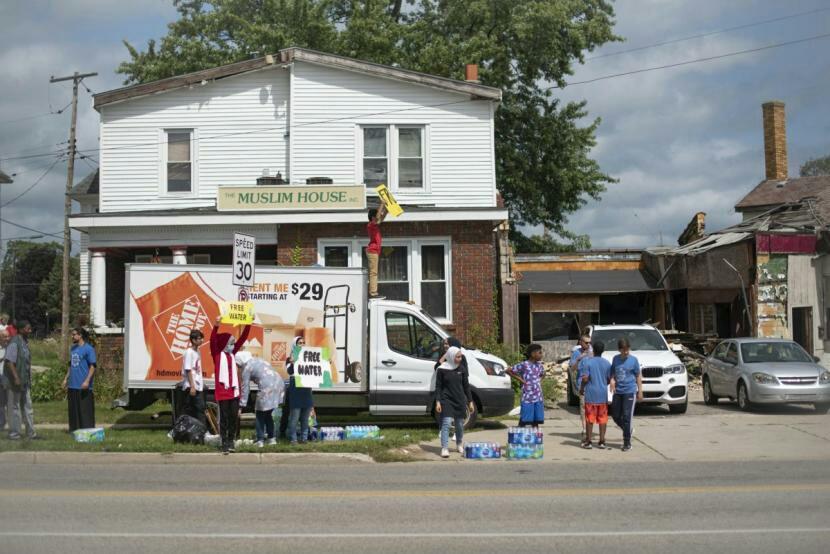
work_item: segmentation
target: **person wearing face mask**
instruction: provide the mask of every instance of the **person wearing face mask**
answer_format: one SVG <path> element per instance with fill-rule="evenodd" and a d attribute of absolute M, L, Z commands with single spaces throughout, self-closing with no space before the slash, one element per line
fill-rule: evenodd
<path fill-rule="evenodd" d="M 461 366 L 463 359 L 461 348 L 451 346 L 444 357 L 444 361 L 437 370 L 436 379 L 436 400 L 435 411 L 440 415 L 442 423 L 441 434 L 442 458 L 449 458 L 448 444 L 450 423 L 454 420 L 456 428 L 456 444 L 458 452 L 463 454 L 463 430 L 464 420 L 467 414 L 467 410 L 474 411 L 474 405 L 467 375 Z"/>
<path fill-rule="evenodd" d="M 237 341 L 231 333 L 218 333 L 221 317 L 217 317 L 210 338 L 210 349 L 214 364 L 214 372 L 215 384 L 214 395 L 220 409 L 220 421 L 221 449 L 226 455 L 234 451 L 234 442 L 238 425 L 240 389 L 239 378 L 234 357 L 244 345 L 250 332 L 250 325 L 246 325 Z"/>

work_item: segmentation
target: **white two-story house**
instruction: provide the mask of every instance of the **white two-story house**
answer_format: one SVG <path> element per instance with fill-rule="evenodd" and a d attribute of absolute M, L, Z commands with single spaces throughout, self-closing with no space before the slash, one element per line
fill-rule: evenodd
<path fill-rule="evenodd" d="M 100 330 L 119 328 L 124 315 L 124 265 L 135 262 L 231 264 L 231 238 L 235 231 L 256 236 L 258 265 L 291 265 L 300 256 L 302 265 L 359 266 L 365 264 L 367 208 L 379 204 L 374 188 L 385 182 L 406 212 L 399 217 L 386 219 L 380 270 L 380 292 L 391 299 L 414 300 L 455 333 L 465 338 L 478 326 L 483 332 L 495 331 L 494 291 L 497 286 L 498 243 L 495 231 L 509 218 L 497 195 L 494 153 L 494 117 L 502 92 L 474 81 L 453 80 L 298 48 L 290 48 L 268 56 L 94 95 L 94 107 L 100 114 L 100 169 L 76 185 L 72 195 L 82 208 L 71 219 L 71 227 L 82 234 L 81 289 L 89 300 L 92 323 Z M 265 206 L 222 205 L 222 194 L 244 186 L 248 192 L 292 190 L 328 184 L 336 186 L 360 186 L 360 206 L 331 209 L 312 202 L 293 210 L 270 210 Z"/>

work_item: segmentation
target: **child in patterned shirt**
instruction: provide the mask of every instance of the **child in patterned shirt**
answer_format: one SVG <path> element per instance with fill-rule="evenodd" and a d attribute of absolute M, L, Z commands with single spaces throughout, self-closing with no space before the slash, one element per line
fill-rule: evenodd
<path fill-rule="evenodd" d="M 526 354 L 526 360 L 514 366 L 508 370 L 508 374 L 519 381 L 522 385 L 520 420 L 520 426 L 531 426 L 537 432 L 540 425 L 544 423 L 544 406 L 541 382 L 544 370 L 541 360 L 543 356 L 542 347 L 538 344 L 532 344 L 527 347 Z"/>

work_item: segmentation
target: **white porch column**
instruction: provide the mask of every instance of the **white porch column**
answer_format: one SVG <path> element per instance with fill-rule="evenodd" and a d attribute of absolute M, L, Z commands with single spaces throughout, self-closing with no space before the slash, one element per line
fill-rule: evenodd
<path fill-rule="evenodd" d="M 90 251 L 91 259 L 90 284 L 90 306 L 92 323 L 94 327 L 102 327 L 106 326 L 106 255 L 104 251 L 100 250 Z"/>
<path fill-rule="evenodd" d="M 187 246 L 173 246 L 171 248 L 173 259 L 173 265 L 187 265 Z"/>

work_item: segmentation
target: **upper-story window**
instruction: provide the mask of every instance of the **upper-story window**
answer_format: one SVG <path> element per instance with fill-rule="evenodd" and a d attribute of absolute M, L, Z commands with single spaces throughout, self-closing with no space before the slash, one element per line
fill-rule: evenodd
<path fill-rule="evenodd" d="M 368 125 L 361 127 L 362 143 L 362 170 L 363 180 L 367 188 L 373 189 L 382 183 L 394 190 L 415 191 L 423 191 L 427 188 L 425 152 L 426 148 L 426 128 L 422 125 Z"/>
<path fill-rule="evenodd" d="M 166 144 L 164 185 L 166 193 L 194 193 L 193 179 L 193 130 L 165 130 Z"/>

